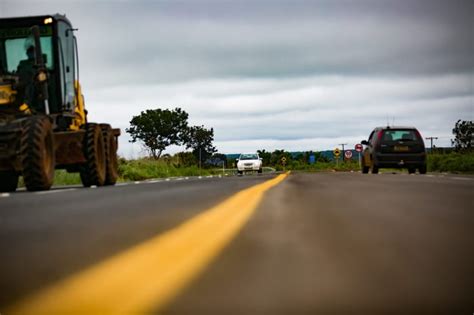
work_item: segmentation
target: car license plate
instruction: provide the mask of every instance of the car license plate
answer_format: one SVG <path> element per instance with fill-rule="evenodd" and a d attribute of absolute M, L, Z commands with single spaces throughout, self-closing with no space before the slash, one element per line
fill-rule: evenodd
<path fill-rule="evenodd" d="M 409 151 L 409 147 L 407 146 L 394 146 L 394 151 L 397 152 L 405 152 Z"/>

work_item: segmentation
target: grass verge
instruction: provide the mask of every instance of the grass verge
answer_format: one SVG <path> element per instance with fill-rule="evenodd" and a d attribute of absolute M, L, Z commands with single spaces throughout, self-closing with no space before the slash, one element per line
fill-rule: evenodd
<path fill-rule="evenodd" d="M 146 179 L 172 177 L 191 176 L 205 176 L 218 174 L 222 174 L 222 169 L 200 169 L 196 166 L 183 166 L 174 164 L 167 161 L 146 159 L 130 160 L 120 159 L 118 168 L 119 172 L 119 182 L 146 180 Z M 474 174 L 474 153 L 451 153 L 447 154 L 429 154 L 427 162 L 429 172 L 442 172 L 457 173 Z M 349 161 L 344 163 L 324 162 L 318 162 L 314 164 L 305 164 L 298 161 L 291 161 L 286 167 L 279 165 L 274 168 L 278 171 L 288 170 L 312 172 L 325 171 L 359 171 L 360 167 L 357 161 Z M 54 184 L 58 186 L 65 185 L 81 185 L 79 173 L 68 173 L 63 170 L 56 170 Z M 24 186 L 22 178 L 20 178 L 19 187 Z M 229 173 L 227 168 L 226 173 Z"/>
<path fill-rule="evenodd" d="M 428 171 L 433 172 L 440 172 L 459 173 L 474 174 L 474 152 L 469 153 L 465 153 L 433 154 L 428 154 Z"/>

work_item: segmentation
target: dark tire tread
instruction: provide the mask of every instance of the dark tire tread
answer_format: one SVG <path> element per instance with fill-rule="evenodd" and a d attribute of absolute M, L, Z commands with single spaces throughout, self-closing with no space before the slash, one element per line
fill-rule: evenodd
<path fill-rule="evenodd" d="M 92 185 L 99 186 L 103 186 L 105 182 L 105 157 L 104 146 L 101 128 L 98 124 L 92 123 L 88 123 L 84 126 L 85 132 L 83 150 L 86 161 L 80 172 L 80 176 L 84 187 L 91 187 Z M 96 147 L 97 141 L 99 142 Z"/>
<path fill-rule="evenodd" d="M 54 178 L 54 172 L 55 162 L 52 127 L 51 123 L 47 117 L 32 117 L 26 120 L 21 140 L 21 152 L 23 171 L 23 176 L 26 187 L 28 191 L 35 191 L 48 190 L 52 186 Z M 50 165 L 45 165 L 43 153 L 45 150 L 50 156 Z M 49 147 L 44 148 L 48 145 L 48 137 L 49 139 Z"/>
<path fill-rule="evenodd" d="M 115 185 L 118 178 L 118 169 L 117 152 L 117 148 L 114 135 L 111 126 L 107 124 L 101 124 L 101 128 L 104 141 L 104 146 L 106 165 L 106 172 L 105 185 Z"/>

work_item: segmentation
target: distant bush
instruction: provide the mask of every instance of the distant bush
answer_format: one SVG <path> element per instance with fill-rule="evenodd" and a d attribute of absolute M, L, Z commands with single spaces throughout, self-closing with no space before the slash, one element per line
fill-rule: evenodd
<path fill-rule="evenodd" d="M 310 164 L 303 162 L 299 160 L 290 160 L 288 164 L 284 168 L 281 164 L 276 166 L 276 170 L 280 171 L 284 170 L 305 171 L 313 172 L 318 171 L 326 171 L 330 170 L 339 171 L 356 171 L 361 170 L 357 161 L 344 161 L 346 162 L 339 161 L 339 163 L 334 162 L 318 161 L 314 164 Z"/>
<path fill-rule="evenodd" d="M 168 160 L 158 160 L 143 158 L 145 159 L 129 160 L 120 159 L 118 167 L 121 180 L 128 181 L 134 181 L 155 178 L 187 176 L 209 175 L 213 173 L 213 170 L 205 169 L 200 169 L 196 165 L 189 166 L 179 163 L 174 157 Z"/>
<path fill-rule="evenodd" d="M 463 173 L 474 173 L 474 153 L 461 153 L 439 154 L 429 154 L 427 163 L 428 171 L 440 172 Z"/>
<path fill-rule="evenodd" d="M 54 181 L 53 185 L 80 185 L 82 184 L 79 173 L 68 173 L 67 171 L 63 170 L 56 170 L 55 173 Z"/>

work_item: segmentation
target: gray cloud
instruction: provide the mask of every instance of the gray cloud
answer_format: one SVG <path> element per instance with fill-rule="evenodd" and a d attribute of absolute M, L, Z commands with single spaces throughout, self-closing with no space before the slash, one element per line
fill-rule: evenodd
<path fill-rule="evenodd" d="M 81 77 L 91 119 L 110 121 L 125 129 L 132 116 L 147 108 L 180 106 L 190 113 L 192 123 L 214 126 L 220 150 L 238 151 L 258 143 L 262 145 L 285 146 L 289 149 L 312 144 L 317 148 L 337 144 L 338 138 L 358 139 L 368 133 L 373 126 L 382 124 L 394 117 L 396 122 L 418 126 L 423 133 L 442 137 L 442 145 L 448 145 L 451 129 L 457 119 L 473 119 L 474 38 L 473 33 L 474 2 L 469 0 L 439 1 L 435 0 L 407 1 L 372 0 L 368 1 L 88 1 L 43 1 L 40 7 L 31 1 L 5 0 L 0 3 L 0 16 L 30 15 L 64 12 L 80 30 L 77 34 L 80 48 Z M 123 152 L 137 151 L 128 142 L 125 134 L 121 141 Z"/>
<path fill-rule="evenodd" d="M 127 82 L 133 84 L 187 80 L 208 77 L 294 77 L 324 74 L 397 76 L 402 75 L 429 75 L 472 72 L 474 68 L 472 23 L 473 1 L 431 1 L 287 1 L 236 2 L 226 1 L 192 1 L 178 2 L 130 1 L 81 3 L 77 2 L 51 3 L 51 10 L 64 9 L 80 29 L 79 35 L 85 77 L 95 85 L 111 85 Z M 7 0 L 8 10 L 13 14 L 35 9 L 15 0 L 15 5 Z M 109 69 L 97 80 L 94 70 L 105 67 Z"/>

